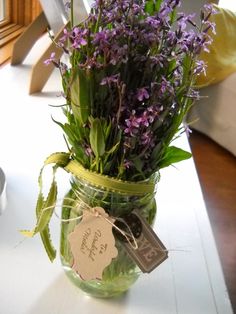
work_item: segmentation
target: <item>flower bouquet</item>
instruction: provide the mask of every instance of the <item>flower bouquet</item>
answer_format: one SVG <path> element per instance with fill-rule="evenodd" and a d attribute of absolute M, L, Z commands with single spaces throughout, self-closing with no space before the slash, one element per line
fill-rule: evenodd
<path fill-rule="evenodd" d="M 208 21 L 213 8 L 205 6 L 201 13 L 199 27 L 193 21 L 193 15 L 179 14 L 180 0 L 96 0 L 87 19 L 78 25 L 73 25 L 73 0 L 70 4 L 71 12 L 70 26 L 64 29 L 64 35 L 54 44 L 68 55 L 68 64 L 56 59 L 53 53 L 45 63 L 53 63 L 60 71 L 65 102 L 62 108 L 67 122 L 54 121 L 63 129 L 68 149 L 68 153 L 54 153 L 47 159 L 44 165 L 54 163 L 53 181 L 46 200 L 42 193 L 42 171 L 39 178 L 40 191 L 36 208 L 37 224 L 33 231 L 24 231 L 24 235 L 31 236 L 40 233 L 47 253 L 51 261 L 56 257 L 56 252 L 50 240 L 49 223 L 57 202 L 57 187 L 55 172 L 59 166 L 71 174 L 71 189 L 64 198 L 61 217 L 61 260 L 67 274 L 74 283 L 89 294 L 100 297 L 110 297 L 127 290 L 138 277 L 142 268 L 134 256 L 145 240 L 139 240 L 144 228 L 151 229 L 156 213 L 155 193 L 160 169 L 180 161 L 191 157 L 190 153 L 171 145 L 172 141 L 184 131 L 183 120 L 193 101 L 199 97 L 194 85 L 196 76 L 205 70 L 204 65 L 198 58 L 201 48 L 206 49 L 211 40 L 206 32 L 214 26 Z M 166 251 L 160 244 L 159 253 Z"/>

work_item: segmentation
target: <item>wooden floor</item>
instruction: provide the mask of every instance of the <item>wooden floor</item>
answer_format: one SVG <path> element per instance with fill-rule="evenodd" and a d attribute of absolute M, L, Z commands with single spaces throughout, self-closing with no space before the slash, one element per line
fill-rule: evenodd
<path fill-rule="evenodd" d="M 203 193 L 210 220 L 218 249 L 227 286 L 234 312 L 236 313 L 236 157 L 235 157 L 227 151 L 205 136 L 194 130 L 190 137 L 190 143 L 202 188 Z"/>

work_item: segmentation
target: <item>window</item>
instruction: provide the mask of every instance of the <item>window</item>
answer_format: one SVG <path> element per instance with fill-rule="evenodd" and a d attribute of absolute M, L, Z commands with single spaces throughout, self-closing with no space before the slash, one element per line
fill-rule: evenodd
<path fill-rule="evenodd" d="M 0 0 L 0 21 L 4 20 L 5 14 L 5 0 Z"/>
<path fill-rule="evenodd" d="M 0 65 L 7 59 L 11 56 L 11 53 L 14 42 L 20 34 L 24 31 L 25 27 L 31 23 L 37 16 L 41 11 L 39 0 L 0 0 L 0 45 Z"/>

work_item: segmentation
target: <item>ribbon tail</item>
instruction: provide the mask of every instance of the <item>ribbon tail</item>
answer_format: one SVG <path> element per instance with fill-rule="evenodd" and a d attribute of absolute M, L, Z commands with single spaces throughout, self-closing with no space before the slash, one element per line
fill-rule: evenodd
<path fill-rule="evenodd" d="M 53 262 L 56 256 L 56 250 L 53 245 L 51 239 L 50 232 L 48 224 L 44 229 L 44 230 L 40 232 L 41 239 L 43 243 L 44 247 L 51 262 Z"/>
<path fill-rule="evenodd" d="M 70 159 L 70 155 L 69 153 L 61 152 L 57 152 L 52 154 L 45 160 L 44 165 L 46 165 L 54 163 L 58 166 L 63 167 L 64 167 L 69 163 Z"/>
<path fill-rule="evenodd" d="M 32 231 L 26 230 L 20 230 L 20 233 L 24 236 L 30 238 L 32 238 L 36 233 L 34 228 Z"/>
<path fill-rule="evenodd" d="M 32 231 L 26 230 L 21 230 L 20 233 L 25 236 L 30 238 L 34 237 L 38 233 L 40 233 L 41 238 L 46 251 L 50 260 L 53 261 L 56 256 L 56 251 L 52 243 L 50 235 L 49 224 L 53 213 L 55 208 L 57 196 L 57 185 L 55 179 L 55 174 L 57 167 L 56 165 L 53 170 L 53 180 L 49 192 L 45 201 L 42 192 L 42 173 L 43 169 L 41 169 L 38 182 L 39 182 L 40 191 L 39 194 L 36 206 L 36 212 L 37 222 L 35 227 Z"/>

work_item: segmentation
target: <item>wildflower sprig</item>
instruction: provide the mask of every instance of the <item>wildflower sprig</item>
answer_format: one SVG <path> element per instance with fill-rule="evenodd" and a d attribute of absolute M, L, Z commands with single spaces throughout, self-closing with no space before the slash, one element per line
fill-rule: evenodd
<path fill-rule="evenodd" d="M 96 0 L 87 19 L 80 24 L 64 30 L 64 34 L 57 44 L 68 54 L 70 62 L 66 65 L 60 61 L 54 59 L 53 54 L 47 62 L 56 63 L 60 69 L 67 106 L 63 109 L 67 119 L 66 123 L 57 122 L 63 129 L 70 145 L 72 157 L 87 169 L 125 180 L 136 181 L 148 178 L 160 169 L 173 163 L 190 157 L 190 154 L 170 145 L 173 139 L 177 136 L 185 115 L 195 99 L 199 97 L 198 92 L 194 88 L 195 79 L 198 74 L 205 71 L 205 64 L 197 58 L 202 48 L 206 51 L 211 39 L 207 33 L 209 29 L 214 29 L 214 25 L 209 22 L 209 17 L 212 12 L 212 7 L 208 5 L 201 11 L 199 27 L 193 20 L 194 16 L 176 12 L 181 8 L 180 0 Z"/>
<path fill-rule="evenodd" d="M 72 16 L 69 28 L 65 28 L 63 35 L 56 43 L 53 37 L 53 42 L 67 55 L 68 63 L 56 59 L 56 54 L 52 53 L 44 63 L 48 64 L 52 63 L 59 69 L 62 80 L 63 92 L 66 102 L 62 107 L 67 122 L 54 121 L 63 129 L 69 152 L 53 154 L 46 159 L 44 165 L 53 164 L 53 180 L 47 198 L 42 195 L 42 170 L 39 177 L 40 190 L 36 209 L 37 223 L 33 231 L 22 231 L 24 235 L 31 237 L 39 232 L 50 260 L 54 260 L 56 252 L 50 239 L 49 224 L 57 202 L 57 186 L 55 175 L 58 166 L 73 175 L 72 189 L 68 194 L 73 201 L 64 203 L 62 213 L 63 221 L 74 215 L 72 208 L 77 197 L 76 190 L 82 188 L 89 192 L 86 201 L 90 205 L 92 199 L 92 206 L 103 206 L 107 213 L 114 213 L 108 193 L 112 192 L 117 206 L 120 202 L 123 194 L 132 196 L 132 200 L 138 200 L 135 205 L 149 223 L 152 224 L 156 209 L 154 198 L 155 184 L 159 176 L 159 170 L 176 162 L 189 158 L 191 154 L 170 144 L 180 133 L 184 118 L 195 99 L 199 98 L 198 92 L 194 87 L 196 76 L 205 71 L 205 65 L 198 57 L 201 49 L 207 50 L 211 40 L 207 32 L 215 26 L 208 20 L 213 11 L 210 5 L 205 6 L 201 13 L 199 26 L 193 20 L 194 16 L 178 13 L 181 7 L 180 0 L 96 0 L 87 19 L 78 25 L 74 25 L 73 12 L 73 1 L 66 4 Z M 135 266 L 129 259 L 122 259 L 123 253 L 108 269 L 110 279 Z M 68 226 L 64 224 L 62 231 L 61 249 L 66 241 L 64 233 Z M 105 191 L 101 200 L 101 195 L 97 188 Z M 117 215 L 123 214 L 119 205 Z M 61 254 L 64 258 L 66 254 L 62 248 Z M 89 188 L 90 183 L 93 188 Z"/>

